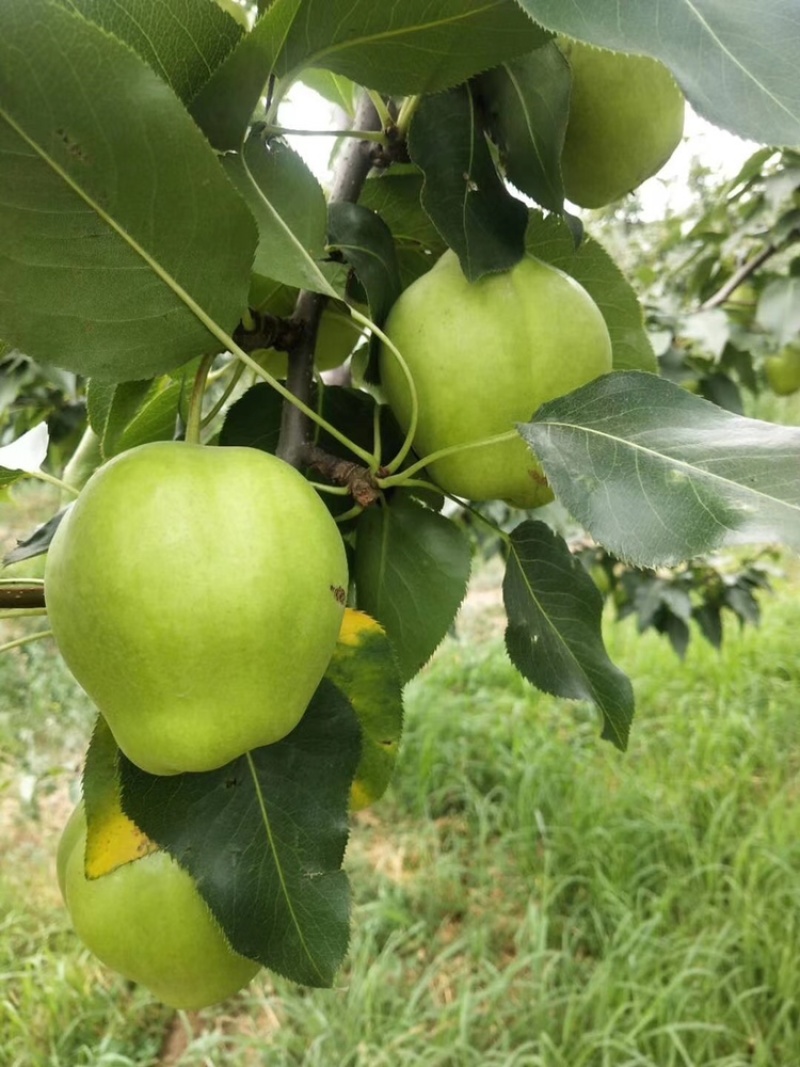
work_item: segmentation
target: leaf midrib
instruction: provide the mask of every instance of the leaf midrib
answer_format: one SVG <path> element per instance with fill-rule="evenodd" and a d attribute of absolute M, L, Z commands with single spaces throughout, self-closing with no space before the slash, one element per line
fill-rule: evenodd
<path fill-rule="evenodd" d="M 644 454 L 653 459 L 669 463 L 702 479 L 707 479 L 749 494 L 770 503 L 777 504 L 800 512 L 800 505 L 767 494 L 729 478 L 725 478 L 708 470 L 693 465 L 687 461 L 676 458 L 665 452 L 659 452 L 624 437 L 616 437 L 592 427 L 581 426 L 574 424 L 551 420 L 543 420 L 538 426 L 545 429 L 562 429 L 573 433 L 577 432 L 598 437 L 621 447 L 626 447 Z"/>

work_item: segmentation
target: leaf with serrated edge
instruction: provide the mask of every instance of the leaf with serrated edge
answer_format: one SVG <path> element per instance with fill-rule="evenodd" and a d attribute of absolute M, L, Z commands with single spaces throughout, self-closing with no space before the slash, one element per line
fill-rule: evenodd
<path fill-rule="evenodd" d="M 571 76 L 568 63 L 555 44 L 549 43 L 525 56 L 499 66 L 478 79 L 477 90 L 484 104 L 490 134 L 497 145 L 507 178 L 520 190 L 551 211 L 563 211 L 564 193 L 560 163 L 568 119 Z"/>
<path fill-rule="evenodd" d="M 348 947 L 350 889 L 341 865 L 347 841 L 350 788 L 360 756 L 360 730 L 349 701 L 327 680 L 323 680 L 298 726 L 282 741 L 251 751 L 214 772 L 154 777 L 121 758 L 123 810 L 189 873 L 235 950 L 295 982 L 318 987 L 330 986 Z"/>
<path fill-rule="evenodd" d="M 378 214 L 359 204 L 343 203 L 331 203 L 329 210 L 329 243 L 339 250 L 347 263 L 352 266 L 367 296 L 371 316 L 377 325 L 382 325 L 388 313 L 400 292 L 400 278 L 394 242 L 390 230 Z"/>
<path fill-rule="evenodd" d="M 800 146 L 800 81 L 797 77 L 800 31 L 796 0 L 761 0 L 758 4 L 723 2 L 716 0 L 654 0 L 650 3 L 613 4 L 603 0 L 516 0 L 522 8 L 546 28 L 616 50 L 650 55 L 668 65 L 696 111 L 714 123 L 761 144 Z"/>
<path fill-rule="evenodd" d="M 129 47 L 82 18 L 43 0 L 6 0 L 0 6 L 0 186 L 9 191 L 0 204 L 0 332 L 35 359 L 81 373 L 118 381 L 146 378 L 178 366 L 197 355 L 223 349 L 245 306 L 256 231 L 251 215 L 227 179 L 213 151 L 172 91 Z"/>
<path fill-rule="evenodd" d="M 624 751 L 634 711 L 633 690 L 627 677 L 610 661 L 604 647 L 601 628 L 603 600 L 593 581 L 562 539 L 543 522 L 525 521 L 511 533 L 503 592 L 507 616 L 506 645 L 511 661 L 525 677 L 543 691 L 563 698 L 591 700 L 603 714 L 603 737 Z"/>
<path fill-rule="evenodd" d="M 616 555 L 640 566 L 671 565 L 726 545 L 781 541 L 800 550 L 800 428 L 779 426 L 729 413 L 656 376 L 635 371 L 608 374 L 572 393 L 543 405 L 530 423 L 518 428 L 539 459 L 557 496 L 593 537 Z"/>
<path fill-rule="evenodd" d="M 351 789 L 351 810 L 363 810 L 382 796 L 388 785 L 397 760 L 403 720 L 402 685 L 393 650 L 384 630 L 376 621 L 363 612 L 348 608 L 344 614 L 340 633 L 326 676 L 350 701 L 359 721 L 362 733 L 361 757 Z"/>
<path fill-rule="evenodd" d="M 521 55 L 543 43 L 549 37 L 510 0 L 436 0 L 405 0 L 396 4 L 377 3 L 373 0 L 275 0 L 200 94 L 192 110 L 215 146 L 223 150 L 237 147 L 270 74 L 290 82 L 305 68 L 323 68 L 345 76 L 371 89 L 394 95 L 431 93 L 450 87 L 513 56 Z"/>
<path fill-rule="evenodd" d="M 530 216 L 526 239 L 527 250 L 533 255 L 569 274 L 585 288 L 603 314 L 612 344 L 612 360 L 614 370 L 639 370 L 653 372 L 657 371 L 657 362 L 644 322 L 644 313 L 634 290 L 611 257 L 597 241 L 587 235 L 577 249 L 568 225 L 554 216 L 544 217 L 534 210 Z"/>
<path fill-rule="evenodd" d="M 141 858 L 157 850 L 157 845 L 122 811 L 119 772 L 119 750 L 108 726 L 102 717 L 98 717 L 87 754 L 83 776 L 83 793 L 87 822 L 87 831 L 85 857 L 85 871 L 87 878 L 94 879 L 109 873 L 118 867 Z"/>
<path fill-rule="evenodd" d="M 427 661 L 445 637 L 465 594 L 471 563 L 470 548 L 462 531 L 450 520 L 426 508 L 404 495 L 397 494 L 388 506 L 377 507 L 366 510 L 358 521 L 354 572 L 358 607 L 379 621 L 392 641 L 404 682 L 413 677 Z"/>
<path fill-rule="evenodd" d="M 408 144 L 410 156 L 425 175 L 422 197 L 423 206 L 449 247 L 457 253 L 463 273 L 472 282 L 484 275 L 513 267 L 523 256 L 527 210 L 522 202 L 509 193 L 497 172 L 479 122 L 475 101 L 468 86 L 423 98 L 412 123 Z"/>
<path fill-rule="evenodd" d="M 241 154 L 224 156 L 223 162 L 228 174 L 250 207 L 258 223 L 259 238 L 254 265 L 255 271 L 288 285 L 337 296 L 319 262 L 325 255 L 327 208 L 322 188 L 300 155 L 281 141 L 264 142 L 255 132 L 246 142 Z"/>
<path fill-rule="evenodd" d="M 74 0 L 57 0 L 61 5 L 80 14 L 127 43 L 166 81 L 184 102 L 190 101 L 243 35 L 241 26 L 215 3 L 205 0 L 172 0 L 168 3 L 155 3 L 150 0 Z"/>

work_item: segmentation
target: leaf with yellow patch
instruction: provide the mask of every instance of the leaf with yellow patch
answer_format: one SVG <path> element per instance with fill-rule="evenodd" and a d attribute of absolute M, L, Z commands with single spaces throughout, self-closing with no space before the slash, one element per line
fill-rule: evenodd
<path fill-rule="evenodd" d="M 358 718 L 362 735 L 361 757 L 351 789 L 350 810 L 361 810 L 380 798 L 388 786 L 397 759 L 403 719 L 402 686 L 399 670 L 389 639 L 380 624 L 363 612 L 348 608 L 344 615 L 338 642 L 326 675 L 349 700 Z"/>
<path fill-rule="evenodd" d="M 86 876 L 91 880 L 109 873 L 118 867 L 156 851 L 157 847 L 122 810 L 119 771 L 119 750 L 108 726 L 102 717 L 98 717 L 87 755 L 83 778 L 83 791 L 87 822 L 87 839 L 85 859 Z"/>

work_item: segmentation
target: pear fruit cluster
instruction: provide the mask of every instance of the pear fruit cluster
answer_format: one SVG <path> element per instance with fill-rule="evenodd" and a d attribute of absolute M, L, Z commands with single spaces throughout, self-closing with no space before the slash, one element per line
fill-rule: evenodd
<path fill-rule="evenodd" d="M 431 270 L 411 284 L 396 301 L 385 326 L 385 333 L 397 347 L 413 379 L 418 407 L 414 449 L 421 458 L 452 447 L 459 450 L 435 460 L 426 469 L 444 491 L 476 501 L 500 499 L 520 508 L 535 508 L 553 498 L 539 464 L 520 436 L 484 445 L 483 440 L 513 431 L 517 423 L 527 422 L 543 403 L 571 391 L 612 369 L 611 343 L 603 315 L 585 289 L 567 274 L 528 255 L 510 270 L 469 282 L 462 272 L 456 253 L 447 251 Z M 404 431 L 410 428 L 414 406 L 408 380 L 393 352 L 385 345 L 380 352 L 380 379 L 390 406 Z"/>
<path fill-rule="evenodd" d="M 95 471 L 57 529 L 46 558 L 45 593 L 51 629 L 65 662 L 97 706 L 124 755 L 151 775 L 168 775 L 216 770 L 248 751 L 280 740 L 297 726 L 330 661 L 342 622 L 348 579 L 346 555 L 336 524 L 310 484 L 287 463 L 256 449 L 159 442 L 140 446 L 118 456 Z M 196 1008 L 228 996 L 251 980 L 260 965 L 236 954 L 187 873 L 163 850 L 138 857 L 97 878 L 88 878 L 84 869 L 86 818 L 81 805 L 65 828 L 59 853 L 59 882 L 77 933 L 101 960 L 175 1007 Z"/>

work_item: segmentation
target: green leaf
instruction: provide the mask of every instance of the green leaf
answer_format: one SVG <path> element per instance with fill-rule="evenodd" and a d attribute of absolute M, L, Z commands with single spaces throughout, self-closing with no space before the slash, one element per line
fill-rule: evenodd
<path fill-rule="evenodd" d="M 372 318 L 378 326 L 382 325 L 392 305 L 400 294 L 400 279 L 393 238 L 385 222 L 374 212 L 359 204 L 336 202 L 329 207 L 328 239 L 331 246 L 341 252 L 344 258 L 353 268 L 366 294 Z"/>
<path fill-rule="evenodd" d="M 238 45 L 214 73 L 192 103 L 192 114 L 213 145 L 220 150 L 239 150 L 242 144 L 253 112 L 257 105 L 287 37 L 302 7 L 304 0 L 275 0 L 259 18 L 253 30 L 242 37 Z"/>
<path fill-rule="evenodd" d="M 509 656 L 519 672 L 540 689 L 561 698 L 591 700 L 603 714 L 603 738 L 625 750 L 634 711 L 634 694 L 628 678 L 612 664 L 603 645 L 602 624 L 603 598 L 591 578 L 563 540 L 542 522 L 525 521 L 511 533 L 503 591 L 508 623 L 505 638 Z"/>
<path fill-rule="evenodd" d="M 714 0 L 657 0 L 653 3 L 608 4 L 607 0 L 575 0 L 567 5 L 561 0 L 516 0 L 522 8 L 546 28 L 619 51 L 635 52 L 652 56 L 670 67 L 695 110 L 712 122 L 762 144 L 800 145 L 800 81 L 797 77 L 800 36 L 796 0 L 762 0 L 757 4 L 721 2 Z"/>
<path fill-rule="evenodd" d="M 486 114 L 488 130 L 498 149 L 507 178 L 522 192 L 528 195 L 550 211 L 563 211 L 564 194 L 560 162 L 568 119 L 571 79 L 569 64 L 555 44 L 549 43 L 527 55 L 500 66 L 477 79 L 477 90 Z"/>
<path fill-rule="evenodd" d="M 390 781 L 397 760 L 403 720 L 402 684 L 393 650 L 385 632 L 376 621 L 362 612 L 348 608 L 345 612 L 341 631 L 326 676 L 349 700 L 358 718 L 361 729 L 361 757 L 351 789 L 351 810 L 361 810 L 373 803 L 383 795 Z"/>
<path fill-rule="evenodd" d="M 537 455 L 557 496 L 593 537 L 620 558 L 643 566 L 670 565 L 728 544 L 782 541 L 794 549 L 800 548 L 800 429 L 745 418 L 725 411 L 656 376 L 637 372 L 611 373 L 566 396 L 542 405 L 532 422 L 518 429 Z"/>
<path fill-rule="evenodd" d="M 331 683 L 323 680 L 299 725 L 283 740 L 246 754 L 216 771 L 167 777 L 150 776 L 121 756 L 122 801 L 124 812 L 189 873 L 236 951 L 297 982 L 313 986 L 330 986 L 347 949 L 349 937 L 349 888 L 341 866 L 348 835 L 348 808 L 351 785 L 359 758 L 359 726 L 350 704 Z"/>
<path fill-rule="evenodd" d="M 446 250 L 447 245 L 422 206 L 421 197 L 424 179 L 422 173 L 413 165 L 393 165 L 390 169 L 366 182 L 359 199 L 360 204 L 378 213 L 390 229 L 394 240 L 402 288 L 406 288 L 415 279 L 430 269 L 432 263 Z"/>
<path fill-rule="evenodd" d="M 242 36 L 242 28 L 215 3 L 204 0 L 171 0 L 167 3 L 148 0 L 77 0 L 57 0 L 63 7 L 79 14 L 130 45 L 186 104 L 192 99 Z"/>
<path fill-rule="evenodd" d="M 321 69 L 311 69 L 303 72 L 301 82 L 328 101 L 344 111 L 351 118 L 355 115 L 358 92 L 358 86 L 349 79 Z"/>
<path fill-rule="evenodd" d="M 536 257 L 566 272 L 583 286 L 598 306 L 605 320 L 612 343 L 613 366 L 615 370 L 638 370 L 656 372 L 657 361 L 645 327 L 643 311 L 634 290 L 602 245 L 587 236 L 576 249 L 569 225 L 554 216 L 544 217 L 539 212 L 531 212 L 526 241 L 527 250 Z"/>
<path fill-rule="evenodd" d="M 99 438 L 102 457 L 106 460 L 119 453 L 151 441 L 170 440 L 175 436 L 180 403 L 184 393 L 184 385 L 182 381 L 163 376 L 155 380 L 127 382 L 118 385 L 90 380 L 87 390 L 87 409 L 90 425 Z"/>
<path fill-rule="evenodd" d="M 512 0 L 438 0 L 434 6 L 427 0 L 403 0 L 403 4 L 384 4 L 369 0 L 275 0 L 200 96 L 194 113 L 218 148 L 236 148 L 270 74 L 291 82 L 303 68 L 322 68 L 347 77 L 361 85 L 392 95 L 431 93 L 454 86 L 470 76 L 541 45 L 549 36 L 524 15 Z"/>
<path fill-rule="evenodd" d="M 253 267 L 257 273 L 290 286 L 336 295 L 318 262 L 326 257 L 325 244 L 327 221 L 327 206 L 321 186 L 301 157 L 286 144 L 278 140 L 263 141 L 256 130 L 247 140 L 240 155 L 226 155 L 223 160 L 227 172 L 249 206 L 258 224 L 259 238 Z"/>
<path fill-rule="evenodd" d="M 463 86 L 445 93 L 423 98 L 412 123 L 408 144 L 410 156 L 425 174 L 422 203 L 446 243 L 457 253 L 465 276 L 472 282 L 487 273 L 509 269 L 519 261 L 524 253 L 524 233 L 527 222 L 527 208 L 508 192 L 498 174 L 480 125 L 475 102 L 468 87 Z"/>
<path fill-rule="evenodd" d="M 256 235 L 252 217 L 226 178 L 214 154 L 171 90 L 126 46 L 96 26 L 44 0 L 8 0 L 0 6 L 0 185 L 8 191 L 0 205 L 0 294 L 0 332 L 35 359 L 85 374 L 117 381 L 146 378 L 178 366 L 199 354 L 223 349 L 218 330 L 232 331 L 246 302 L 250 266 Z"/>
<path fill-rule="evenodd" d="M 470 547 L 463 532 L 454 523 L 399 493 L 388 506 L 370 508 L 362 514 L 357 526 L 354 574 L 358 607 L 379 621 L 385 629 L 395 649 L 404 682 L 413 677 L 427 661 L 447 634 L 465 594 L 470 571 Z"/>
<path fill-rule="evenodd" d="M 220 434 L 220 445 L 251 447 L 272 453 L 276 452 L 280 433 L 283 401 L 280 395 L 266 382 L 259 382 L 246 391 L 228 410 Z"/>

